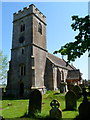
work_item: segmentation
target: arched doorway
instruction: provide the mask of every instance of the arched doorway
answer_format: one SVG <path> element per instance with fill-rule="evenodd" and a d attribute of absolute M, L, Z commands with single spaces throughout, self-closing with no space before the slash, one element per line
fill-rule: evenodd
<path fill-rule="evenodd" d="M 20 82 L 20 97 L 22 97 L 24 93 L 24 86 L 23 82 Z"/>

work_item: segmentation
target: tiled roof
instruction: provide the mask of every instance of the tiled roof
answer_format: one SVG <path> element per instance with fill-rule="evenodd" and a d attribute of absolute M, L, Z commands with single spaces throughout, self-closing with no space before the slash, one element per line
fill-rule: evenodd
<path fill-rule="evenodd" d="M 78 69 L 76 70 L 68 70 L 67 79 L 68 80 L 80 80 L 81 78 L 80 70 Z"/>
<path fill-rule="evenodd" d="M 53 55 L 54 54 L 48 53 L 47 57 L 51 62 L 57 66 L 70 70 L 76 69 L 74 66 L 69 64 L 70 65 L 66 66 L 66 61 L 65 60 L 55 56 Z"/>

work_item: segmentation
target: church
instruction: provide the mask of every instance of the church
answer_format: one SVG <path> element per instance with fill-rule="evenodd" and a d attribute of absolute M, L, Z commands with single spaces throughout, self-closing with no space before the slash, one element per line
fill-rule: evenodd
<path fill-rule="evenodd" d="M 7 85 L 7 94 L 12 95 L 13 95 L 16 97 L 22 96 L 27 97 L 29 94 L 31 89 L 38 89 L 43 92 L 46 90 L 56 90 L 61 89 L 61 85 L 59 84 L 63 83 L 66 85 L 65 90 L 66 92 L 67 86 L 67 75 L 69 70 L 69 72 L 72 71 L 77 72 L 77 80 L 76 82 L 74 78 L 74 83 L 80 81 L 80 71 L 76 69 L 73 65 L 71 65 L 69 64 L 66 68 L 66 61 L 63 59 L 59 58 L 48 52 L 47 48 L 46 35 L 46 17 L 43 13 L 38 10 L 35 5 L 32 4 L 27 7 L 23 8 L 23 10 L 19 10 L 18 12 L 13 14 L 13 25 L 12 44 L 11 55 L 11 59 L 9 63 L 9 67 Z"/>

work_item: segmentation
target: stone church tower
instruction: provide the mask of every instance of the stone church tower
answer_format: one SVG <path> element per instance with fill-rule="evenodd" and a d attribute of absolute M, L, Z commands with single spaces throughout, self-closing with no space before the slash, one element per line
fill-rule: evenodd
<path fill-rule="evenodd" d="M 28 7 L 29 8 L 25 7 L 22 11 L 18 11 L 18 13 L 14 13 L 13 18 L 13 32 L 12 45 L 11 54 L 11 58 L 8 75 L 8 82 L 7 86 L 8 94 L 14 94 L 15 96 L 19 96 L 24 94 L 24 96 L 28 94 L 29 94 L 29 90 L 32 88 L 44 89 L 44 75 L 46 60 L 47 49 L 46 46 L 46 18 L 33 4 Z"/>
<path fill-rule="evenodd" d="M 7 94 L 12 95 L 13 95 L 16 97 L 25 96 L 23 97 L 28 97 L 31 89 L 38 89 L 43 92 L 45 89 L 50 90 L 56 90 L 60 89 L 61 92 L 65 92 L 66 90 L 66 83 L 68 70 L 76 70 L 76 68 L 72 65 L 70 65 L 66 66 L 66 61 L 55 56 L 47 51 L 46 40 L 46 18 L 33 4 L 28 7 L 23 8 L 23 10 L 19 10 L 18 13 L 14 13 L 13 16 L 13 28 L 12 43 L 11 56 L 11 60 L 9 66 L 8 76 L 7 85 Z M 74 79 L 73 84 L 75 84 L 75 76 Z"/>

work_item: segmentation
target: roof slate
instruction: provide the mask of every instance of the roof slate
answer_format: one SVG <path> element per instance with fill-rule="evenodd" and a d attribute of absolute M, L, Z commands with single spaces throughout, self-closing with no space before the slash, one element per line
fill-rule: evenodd
<path fill-rule="evenodd" d="M 49 53 L 48 52 L 47 58 L 54 64 L 59 67 L 64 68 L 69 70 L 73 70 L 76 69 L 74 66 L 69 64 L 70 65 L 66 66 L 66 61 L 65 60 L 55 56 L 53 54 Z"/>
<path fill-rule="evenodd" d="M 76 70 L 68 70 L 67 79 L 68 80 L 80 80 L 81 78 L 80 70 L 78 69 Z"/>

